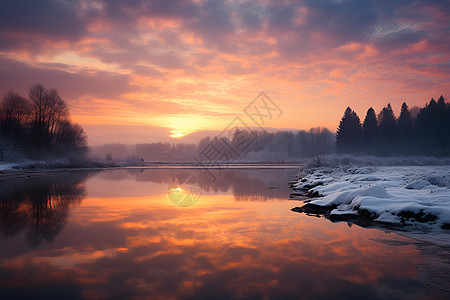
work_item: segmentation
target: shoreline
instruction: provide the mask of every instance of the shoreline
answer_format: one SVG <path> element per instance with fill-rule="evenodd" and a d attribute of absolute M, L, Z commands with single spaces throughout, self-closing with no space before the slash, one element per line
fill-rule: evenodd
<path fill-rule="evenodd" d="M 121 169 L 206 169 L 218 169 L 222 170 L 231 169 L 301 169 L 301 162 L 263 162 L 259 163 L 251 162 L 233 162 L 209 164 L 209 163 L 200 164 L 196 162 L 183 162 L 179 163 L 165 162 L 160 162 L 148 163 L 144 165 L 118 165 L 90 166 L 80 167 L 60 166 L 56 164 L 41 162 L 37 162 L 33 163 L 27 163 L 23 164 L 19 163 L 0 163 L 0 179 L 19 177 L 26 175 L 36 175 L 46 173 L 73 172 L 81 171 L 92 172 L 96 172 Z M 5 168 L 2 168 L 2 165 L 9 165 Z"/>
<path fill-rule="evenodd" d="M 299 197 L 300 204 L 290 210 L 310 216 L 321 217 L 333 223 L 345 222 L 349 224 L 368 229 L 372 228 L 385 231 L 398 233 L 422 242 L 430 242 L 450 248 L 450 208 L 447 201 L 450 190 L 449 170 L 447 166 L 413 166 L 393 167 L 378 166 L 380 167 L 357 167 L 344 169 L 326 168 L 315 168 L 291 184 L 294 196 Z"/>

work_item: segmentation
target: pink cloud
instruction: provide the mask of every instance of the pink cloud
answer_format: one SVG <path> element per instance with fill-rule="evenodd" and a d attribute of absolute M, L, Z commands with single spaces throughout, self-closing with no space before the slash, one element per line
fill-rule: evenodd
<path fill-rule="evenodd" d="M 77 114 L 87 107 L 83 101 L 109 99 L 129 105 L 120 119 L 126 119 L 134 113 L 169 116 L 178 109 L 192 115 L 227 116 L 240 113 L 247 103 L 262 89 L 273 94 L 289 113 L 274 125 L 281 127 L 304 128 L 323 125 L 334 129 L 345 107 L 351 105 L 362 111 L 370 106 L 381 107 L 390 101 L 394 106 L 405 100 L 411 105 L 421 105 L 429 98 L 438 94 L 448 95 L 449 45 L 448 25 L 450 6 L 445 2 L 424 3 L 409 1 L 395 5 L 390 1 L 364 2 L 359 1 L 327 2 L 306 0 L 281 2 L 261 1 L 222 3 L 215 1 L 98 1 L 87 6 L 76 1 L 54 3 L 49 0 L 44 3 L 47 10 L 39 9 L 33 14 L 10 3 L 2 4 L 1 11 L 9 16 L 0 22 L 0 58 L 5 62 L 0 69 L 1 89 L 13 88 L 24 92 L 33 82 L 40 81 L 46 85 L 58 88 Z M 90 114 L 106 115 L 114 112 L 91 105 Z M 38 21 L 54 12 L 62 13 L 49 21 L 36 25 Z M 67 53 L 80 58 L 79 60 L 60 59 Z M 69 20 L 58 28 L 50 27 L 53 23 L 62 25 L 61 15 Z M 327 114 L 320 113 L 326 105 Z M 113 115 L 121 114 L 118 108 Z"/>

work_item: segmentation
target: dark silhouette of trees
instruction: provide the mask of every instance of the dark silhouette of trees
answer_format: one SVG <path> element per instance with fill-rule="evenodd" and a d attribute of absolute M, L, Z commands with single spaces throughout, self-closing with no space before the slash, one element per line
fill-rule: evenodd
<path fill-rule="evenodd" d="M 426 106 L 420 110 L 415 123 L 414 128 L 417 139 L 416 138 L 417 146 L 424 154 L 442 155 L 446 155 L 450 154 L 450 137 L 449 107 L 442 95 L 437 102 L 432 98 Z"/>
<path fill-rule="evenodd" d="M 400 138 L 410 138 L 412 133 L 412 119 L 408 106 L 404 101 L 401 107 L 401 111 L 397 124 L 397 132 Z"/>
<path fill-rule="evenodd" d="M 63 150 L 61 151 L 67 150 L 71 150 L 81 154 L 86 154 L 87 148 L 87 136 L 81 126 L 77 124 L 73 124 L 68 121 L 60 121 L 57 128 L 54 134 L 55 138 L 55 144 L 57 148 Z"/>
<path fill-rule="evenodd" d="M 34 141 L 37 146 L 50 146 L 54 138 L 55 132 L 60 122 L 68 121 L 69 113 L 68 108 L 66 104 L 55 89 L 46 90 L 41 84 L 37 84 L 29 89 L 29 97 L 31 104 L 31 113 L 32 119 L 31 121 Z"/>
<path fill-rule="evenodd" d="M 448 133 L 450 127 L 448 127 L 449 121 L 447 118 L 449 109 L 446 104 L 443 96 L 441 95 L 437 101 L 436 116 L 436 135 L 438 146 L 442 151 L 446 151 L 445 150 L 449 145 L 450 140 L 448 139 L 449 131 Z"/>
<path fill-rule="evenodd" d="M 335 135 L 328 128 L 316 127 L 308 131 L 300 130 L 298 132 L 286 131 L 271 132 L 263 131 L 256 131 L 245 129 L 235 129 L 235 132 L 230 133 L 230 139 L 222 137 L 205 137 L 198 143 L 195 159 L 203 163 L 211 163 L 230 160 L 243 159 L 248 159 L 260 161 L 285 161 L 290 159 L 332 153 L 335 149 Z"/>
<path fill-rule="evenodd" d="M 450 145 L 450 105 L 448 104 L 446 104 L 445 115 L 444 113 L 445 120 L 443 123 L 446 132 L 445 137 L 446 144 L 445 145 L 446 149 L 446 153 L 447 155 L 450 154 L 450 149 L 449 151 Z M 440 96 L 444 99 L 442 95 Z"/>
<path fill-rule="evenodd" d="M 313 156 L 317 155 L 326 154 L 335 150 L 333 146 L 335 138 L 333 134 L 326 128 L 320 127 L 316 127 L 310 129 L 308 133 L 311 140 L 310 144 L 311 146 L 309 156 Z"/>
<path fill-rule="evenodd" d="M 355 111 L 354 111 L 349 107 L 347 107 L 341 120 L 337 131 L 336 140 L 336 144 L 338 152 L 358 152 L 360 149 L 362 134 L 361 122 Z"/>
<path fill-rule="evenodd" d="M 11 141 L 15 142 L 14 149 L 19 145 L 25 152 L 36 155 L 36 153 L 65 154 L 72 153 L 85 155 L 87 148 L 87 137 L 83 130 L 79 125 L 71 123 L 68 106 L 58 93 L 56 89 L 46 89 L 42 84 L 35 84 L 29 90 L 27 99 L 12 91 L 5 93 L 1 100 L 0 111 L 0 124 L 1 136 L 5 142 Z"/>
<path fill-rule="evenodd" d="M 414 122 L 415 122 L 419 113 L 421 109 L 418 105 L 414 106 L 409 109 L 411 117 L 413 124 L 414 127 Z"/>
<path fill-rule="evenodd" d="M 362 130 L 363 128 L 363 138 L 365 146 L 366 151 L 372 151 L 375 140 L 377 138 L 378 132 L 378 124 L 376 116 L 374 109 L 370 107 L 367 112 L 364 120 Z"/>
<path fill-rule="evenodd" d="M 384 107 L 378 115 L 378 131 L 377 128 L 377 119 L 373 109 L 369 108 L 362 127 L 364 146 L 362 150 L 366 153 L 381 155 L 450 155 L 450 106 L 445 101 L 444 97 L 441 95 L 437 102 L 433 99 L 422 108 L 415 106 L 410 109 L 405 101 L 401 107 L 401 111 L 397 120 L 390 104 Z M 336 141 L 336 145 L 339 151 L 346 152 L 354 152 L 352 145 L 357 139 L 352 137 L 351 128 L 357 132 L 357 121 L 353 120 L 353 116 L 354 112 L 348 107 L 340 123 Z M 354 136 L 358 136 L 355 132 Z"/>
<path fill-rule="evenodd" d="M 379 129 L 380 139 L 385 142 L 393 142 L 395 138 L 396 134 L 395 130 L 396 128 L 396 119 L 392 108 L 390 104 L 390 103 L 385 107 L 383 108 L 378 117 L 379 125 Z"/>
<path fill-rule="evenodd" d="M 17 143 L 18 138 L 21 133 L 21 128 L 24 127 L 29 117 L 30 111 L 30 107 L 28 101 L 13 91 L 8 91 L 2 98 L 1 102 L 0 115 L 0 119 L 1 127 L 3 135 L 6 140 L 10 139 L 15 138 Z"/>
<path fill-rule="evenodd" d="M 412 143 L 413 129 L 413 123 L 409 108 L 405 101 L 403 102 L 398 120 L 397 121 L 397 126 L 396 130 L 397 136 L 397 142 L 399 147 L 398 151 L 402 153 L 408 154 L 414 152 Z"/>

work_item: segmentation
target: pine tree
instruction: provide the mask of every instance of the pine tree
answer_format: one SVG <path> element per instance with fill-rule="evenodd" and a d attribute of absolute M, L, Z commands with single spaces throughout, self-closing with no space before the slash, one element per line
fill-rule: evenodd
<path fill-rule="evenodd" d="M 450 105 L 448 104 L 446 104 L 446 108 L 445 119 L 446 120 L 444 124 L 446 133 L 445 139 L 446 143 L 446 155 L 449 156 L 450 156 Z"/>
<path fill-rule="evenodd" d="M 407 104 L 404 102 L 401 107 L 401 111 L 397 124 L 397 132 L 400 139 L 408 139 L 411 137 L 412 129 L 412 120 L 410 112 Z"/>
<path fill-rule="evenodd" d="M 396 141 L 398 145 L 397 149 L 400 154 L 413 154 L 416 150 L 413 144 L 413 123 L 411 113 L 407 104 L 403 102 L 400 115 L 398 119 L 396 129 L 397 139 Z"/>
<path fill-rule="evenodd" d="M 367 112 L 366 116 L 364 120 L 362 130 L 363 128 L 363 134 L 364 140 L 370 144 L 372 144 L 374 141 L 378 133 L 378 127 L 377 120 L 374 109 L 370 107 Z"/>
<path fill-rule="evenodd" d="M 382 141 L 383 140 L 391 142 L 395 139 L 396 119 L 391 106 L 390 103 L 385 107 L 383 108 L 379 115 L 379 128 Z"/>
<path fill-rule="evenodd" d="M 415 130 L 417 138 L 417 142 L 420 147 L 422 152 L 426 154 L 437 154 L 438 135 L 437 130 L 439 126 L 439 116 L 438 105 L 436 101 L 432 98 L 429 103 L 425 105 L 425 107 L 421 109 L 417 117 L 415 124 Z"/>
<path fill-rule="evenodd" d="M 337 150 L 341 152 L 355 152 L 359 151 L 362 134 L 361 122 L 359 118 L 356 113 L 349 107 L 347 107 L 341 120 L 338 128 L 336 138 L 336 142 Z"/>
<path fill-rule="evenodd" d="M 446 104 L 443 95 L 441 95 L 438 100 L 437 103 L 438 107 L 444 109 L 445 109 Z"/>
<path fill-rule="evenodd" d="M 437 141 L 438 145 L 441 149 L 441 154 L 445 153 L 449 145 L 448 134 L 449 126 L 448 128 L 449 122 L 447 118 L 447 105 L 443 96 L 441 95 L 437 101 L 436 114 L 436 129 L 435 127 Z"/>

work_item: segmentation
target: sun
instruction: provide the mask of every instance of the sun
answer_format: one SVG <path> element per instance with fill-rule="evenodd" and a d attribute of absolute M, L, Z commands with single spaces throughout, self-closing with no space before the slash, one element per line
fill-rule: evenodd
<path fill-rule="evenodd" d="M 184 136 L 184 134 L 177 132 L 179 133 L 172 133 L 170 136 L 170 137 L 175 138 L 180 138 Z"/>

